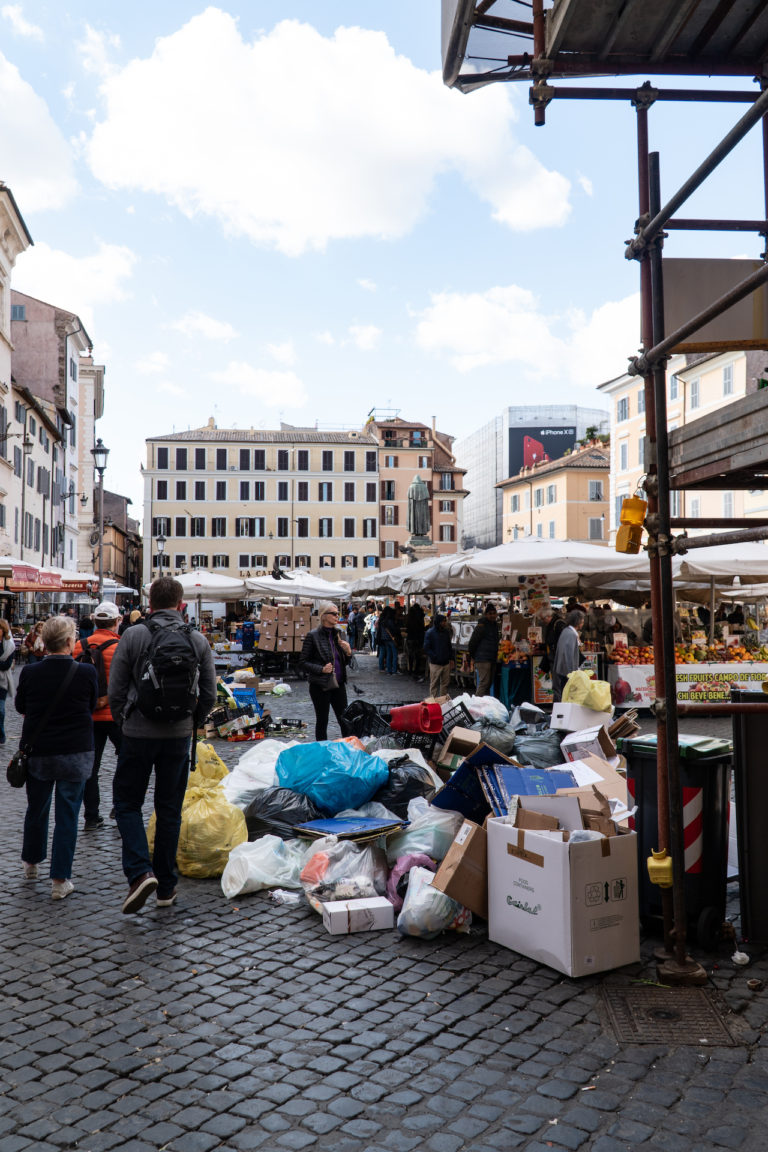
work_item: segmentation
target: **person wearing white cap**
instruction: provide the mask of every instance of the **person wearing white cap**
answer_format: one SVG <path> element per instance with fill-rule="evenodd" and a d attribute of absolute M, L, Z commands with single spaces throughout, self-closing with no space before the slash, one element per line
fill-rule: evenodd
<path fill-rule="evenodd" d="M 87 832 L 103 827 L 104 820 L 99 811 L 100 803 L 99 773 L 101 760 L 107 741 L 111 740 L 117 756 L 120 748 L 121 734 L 120 728 L 113 718 L 109 705 L 107 689 L 111 664 L 119 638 L 117 630 L 121 619 L 120 611 L 115 604 L 109 601 L 102 601 L 93 612 L 95 630 L 91 635 L 78 641 L 73 654 L 75 659 L 82 663 L 92 663 L 96 669 L 100 682 L 97 706 L 93 713 L 94 741 L 94 756 L 92 772 L 85 785 L 83 797 L 84 827 Z"/>

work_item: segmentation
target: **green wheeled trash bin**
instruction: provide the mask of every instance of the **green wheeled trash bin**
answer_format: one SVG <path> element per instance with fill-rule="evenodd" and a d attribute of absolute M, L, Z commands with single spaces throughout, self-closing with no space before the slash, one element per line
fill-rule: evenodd
<path fill-rule="evenodd" d="M 679 735 L 679 749 L 683 812 L 685 861 L 685 896 L 688 933 L 704 949 L 711 949 L 719 941 L 725 914 L 727 875 L 730 778 L 732 750 L 730 741 L 694 735 Z M 660 930 L 662 914 L 661 890 L 649 880 L 646 862 L 653 849 L 658 849 L 657 766 L 657 742 L 655 734 L 620 740 L 620 750 L 627 760 L 627 779 L 630 809 L 636 803 L 637 811 L 631 824 L 637 833 L 639 876 L 640 921 L 648 931 Z"/>
<path fill-rule="evenodd" d="M 768 747 L 768 711 L 734 714 L 732 719 L 734 743 L 734 783 L 738 849 L 739 890 L 742 936 L 752 944 L 768 944 L 768 885 L 766 879 L 768 864 L 768 835 L 766 831 L 766 813 L 768 809 L 768 773 L 766 769 L 766 751 Z M 732 701 L 765 705 L 768 699 L 764 693 L 745 690 L 733 690 Z"/>

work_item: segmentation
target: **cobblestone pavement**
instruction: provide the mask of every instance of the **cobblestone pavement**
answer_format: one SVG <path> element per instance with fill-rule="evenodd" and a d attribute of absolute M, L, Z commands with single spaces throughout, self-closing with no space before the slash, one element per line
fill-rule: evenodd
<path fill-rule="evenodd" d="M 5 881 L 0 892 L 0 1152 L 63 1150 L 140 1152 L 310 1148 L 338 1152 L 489 1152 L 493 1149 L 590 1149 L 601 1152 L 646 1148 L 669 1152 L 764 1151 L 768 1085 L 766 991 L 749 992 L 747 978 L 768 980 L 768 962 L 756 949 L 749 969 L 734 968 L 730 946 L 702 959 L 728 1010 L 735 1046 L 618 1044 L 603 1011 L 601 989 L 608 982 L 655 978 L 650 941 L 643 942 L 644 963 L 610 976 L 573 980 L 488 942 L 482 925 L 463 938 L 447 934 L 431 943 L 401 938 L 396 932 L 330 937 L 308 908 L 277 907 L 265 893 L 227 902 L 217 880 L 181 880 L 179 905 L 123 917 L 119 909 L 125 891 L 115 825 L 81 836 L 75 861 L 75 893 L 65 901 L 51 903 L 48 881 L 23 881 L 19 858 L 24 798 L 3 784 L 0 848 Z M 403 678 L 386 682 L 365 661 L 357 680 L 372 699 L 417 699 L 422 689 Z M 308 715 L 305 684 L 278 708 L 285 715 Z M 9 754 L 15 747 L 20 724 L 9 702 Z M 230 764 L 242 753 L 237 745 L 222 746 Z M 108 756 L 104 773 L 107 793 L 113 765 Z"/>

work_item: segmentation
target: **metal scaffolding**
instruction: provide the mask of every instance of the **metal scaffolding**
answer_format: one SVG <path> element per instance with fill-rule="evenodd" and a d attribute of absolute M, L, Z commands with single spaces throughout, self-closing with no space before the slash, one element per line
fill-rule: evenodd
<path fill-rule="evenodd" d="M 663 247 L 666 230 L 755 232 L 768 240 L 768 6 L 764 0 L 745 0 L 737 5 L 708 0 L 561 0 L 546 10 L 543 0 L 443 0 L 443 62 L 445 83 L 468 93 L 489 83 L 528 79 L 535 124 L 542 127 L 552 100 L 630 101 L 636 112 L 638 191 L 638 217 L 624 256 L 639 261 L 642 351 L 628 370 L 644 379 L 647 449 L 645 486 L 653 636 L 662 640 L 654 646 L 658 764 L 658 847 L 672 858 L 673 886 L 661 889 L 664 920 L 664 947 L 659 951 L 660 973 L 667 982 L 701 983 L 705 971 L 687 956 L 682 796 L 678 749 L 678 716 L 768 711 L 766 704 L 677 705 L 672 555 L 700 547 L 768 538 L 767 522 L 727 521 L 696 521 L 700 526 L 732 528 L 727 532 L 698 537 L 672 536 L 672 528 L 688 525 L 670 518 L 670 477 L 666 398 L 667 356 L 692 334 L 768 282 L 768 252 L 761 253 L 762 266 L 674 330 L 665 333 Z M 648 150 L 648 115 L 653 105 L 673 101 L 748 104 L 749 108 L 665 205 L 661 203 L 659 155 Z M 765 218 L 759 220 L 689 219 L 674 215 L 757 123 L 762 123 Z M 761 92 L 706 89 L 657 89 L 648 81 L 635 87 L 555 87 L 550 81 L 562 76 L 643 75 L 745 76 L 758 78 Z M 510 18 L 516 6 L 531 10 L 529 22 Z M 737 341 L 726 346 L 734 349 L 748 346 Z"/>

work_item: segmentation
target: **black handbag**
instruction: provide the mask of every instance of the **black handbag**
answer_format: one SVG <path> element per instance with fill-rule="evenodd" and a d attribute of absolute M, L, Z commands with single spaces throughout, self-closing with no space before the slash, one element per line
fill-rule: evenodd
<path fill-rule="evenodd" d="M 33 745 L 27 744 L 24 748 L 20 747 L 9 762 L 6 771 L 6 777 L 9 784 L 15 788 L 22 788 L 27 782 L 29 758 L 33 751 Z M 36 741 L 41 736 L 56 705 L 71 681 L 77 669 L 77 665 L 73 660 L 72 665 L 43 715 L 36 733 Z"/>

